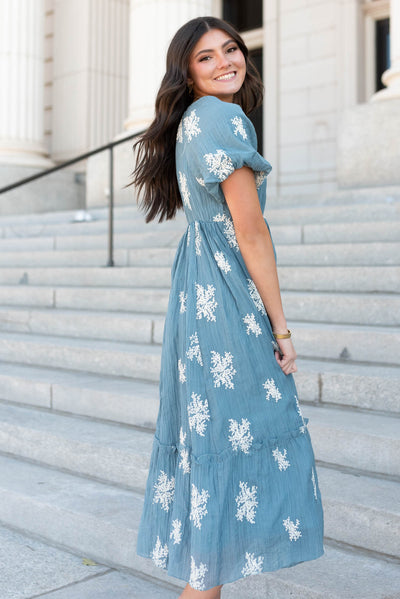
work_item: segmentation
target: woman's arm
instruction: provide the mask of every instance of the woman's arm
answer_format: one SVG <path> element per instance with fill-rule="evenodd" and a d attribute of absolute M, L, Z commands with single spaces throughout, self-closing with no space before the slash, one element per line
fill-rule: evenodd
<path fill-rule="evenodd" d="M 243 258 L 250 275 L 258 290 L 265 307 L 273 329 L 273 333 L 287 333 L 287 325 L 283 310 L 276 265 L 272 243 L 268 228 L 264 220 L 260 206 L 253 171 L 247 167 L 243 167 L 234 171 L 221 185 L 226 200 L 233 220 L 237 241 Z M 277 361 L 285 374 L 293 373 L 298 369 L 295 364 L 296 354 L 290 338 L 277 341 L 282 352 L 282 356 L 275 352 Z"/>

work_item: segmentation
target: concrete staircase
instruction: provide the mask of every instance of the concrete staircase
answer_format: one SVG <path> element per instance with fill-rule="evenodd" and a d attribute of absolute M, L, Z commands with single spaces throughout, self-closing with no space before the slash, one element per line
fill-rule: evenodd
<path fill-rule="evenodd" d="M 136 208 L 118 208 L 115 223 L 117 268 L 106 268 L 106 211 L 93 209 L 94 222 L 72 223 L 73 212 L 0 218 L 0 524 L 49 543 L 89 557 L 102 564 L 146 576 L 165 586 L 165 598 L 183 585 L 134 553 L 158 404 L 158 381 L 164 313 L 167 306 L 171 265 L 185 222 L 181 215 L 175 222 L 145 225 Z M 296 379 L 304 416 L 308 417 L 316 458 L 325 515 L 326 554 L 317 560 L 224 586 L 224 599 L 289 599 L 384 599 L 400 597 L 400 215 L 400 202 L 379 200 L 366 202 L 316 204 L 312 206 L 273 208 L 267 212 L 277 249 L 283 300 L 299 357 Z"/>

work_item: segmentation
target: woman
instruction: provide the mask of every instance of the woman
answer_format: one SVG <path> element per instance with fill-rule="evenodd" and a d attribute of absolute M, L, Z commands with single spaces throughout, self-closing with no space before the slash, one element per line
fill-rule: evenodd
<path fill-rule="evenodd" d="M 219 599 L 223 584 L 246 576 L 287 567 L 323 555 L 323 513 L 310 435 L 300 410 L 292 375 L 296 370 L 296 355 L 282 308 L 273 244 L 263 213 L 270 164 L 258 153 L 254 128 L 246 115 L 262 102 L 262 85 L 241 36 L 226 22 L 210 17 L 193 19 L 178 30 L 169 47 L 166 72 L 157 97 L 155 119 L 137 145 L 138 153 L 133 182 L 142 190 L 147 219 L 170 219 L 183 206 L 189 225 L 180 242 L 172 270 L 172 284 L 164 334 L 160 387 L 160 405 L 137 547 L 138 554 L 150 558 L 171 575 L 189 582 L 179 598 Z"/>

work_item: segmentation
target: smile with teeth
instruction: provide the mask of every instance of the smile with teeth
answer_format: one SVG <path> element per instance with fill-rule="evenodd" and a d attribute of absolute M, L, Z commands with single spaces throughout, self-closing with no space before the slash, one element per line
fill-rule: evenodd
<path fill-rule="evenodd" d="M 221 80 L 229 80 L 236 76 L 236 72 L 233 71 L 233 72 L 228 73 L 220 76 L 216 78 L 214 79 L 218 81 Z"/>

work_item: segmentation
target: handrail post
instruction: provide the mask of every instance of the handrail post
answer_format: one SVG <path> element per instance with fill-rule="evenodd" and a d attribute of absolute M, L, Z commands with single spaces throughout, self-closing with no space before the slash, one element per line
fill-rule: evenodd
<path fill-rule="evenodd" d="M 113 169 L 113 146 L 110 146 L 109 175 L 109 206 L 108 239 L 108 260 L 107 267 L 114 267 L 113 251 L 114 235 L 114 222 L 113 224 L 114 216 L 114 192 Z"/>

